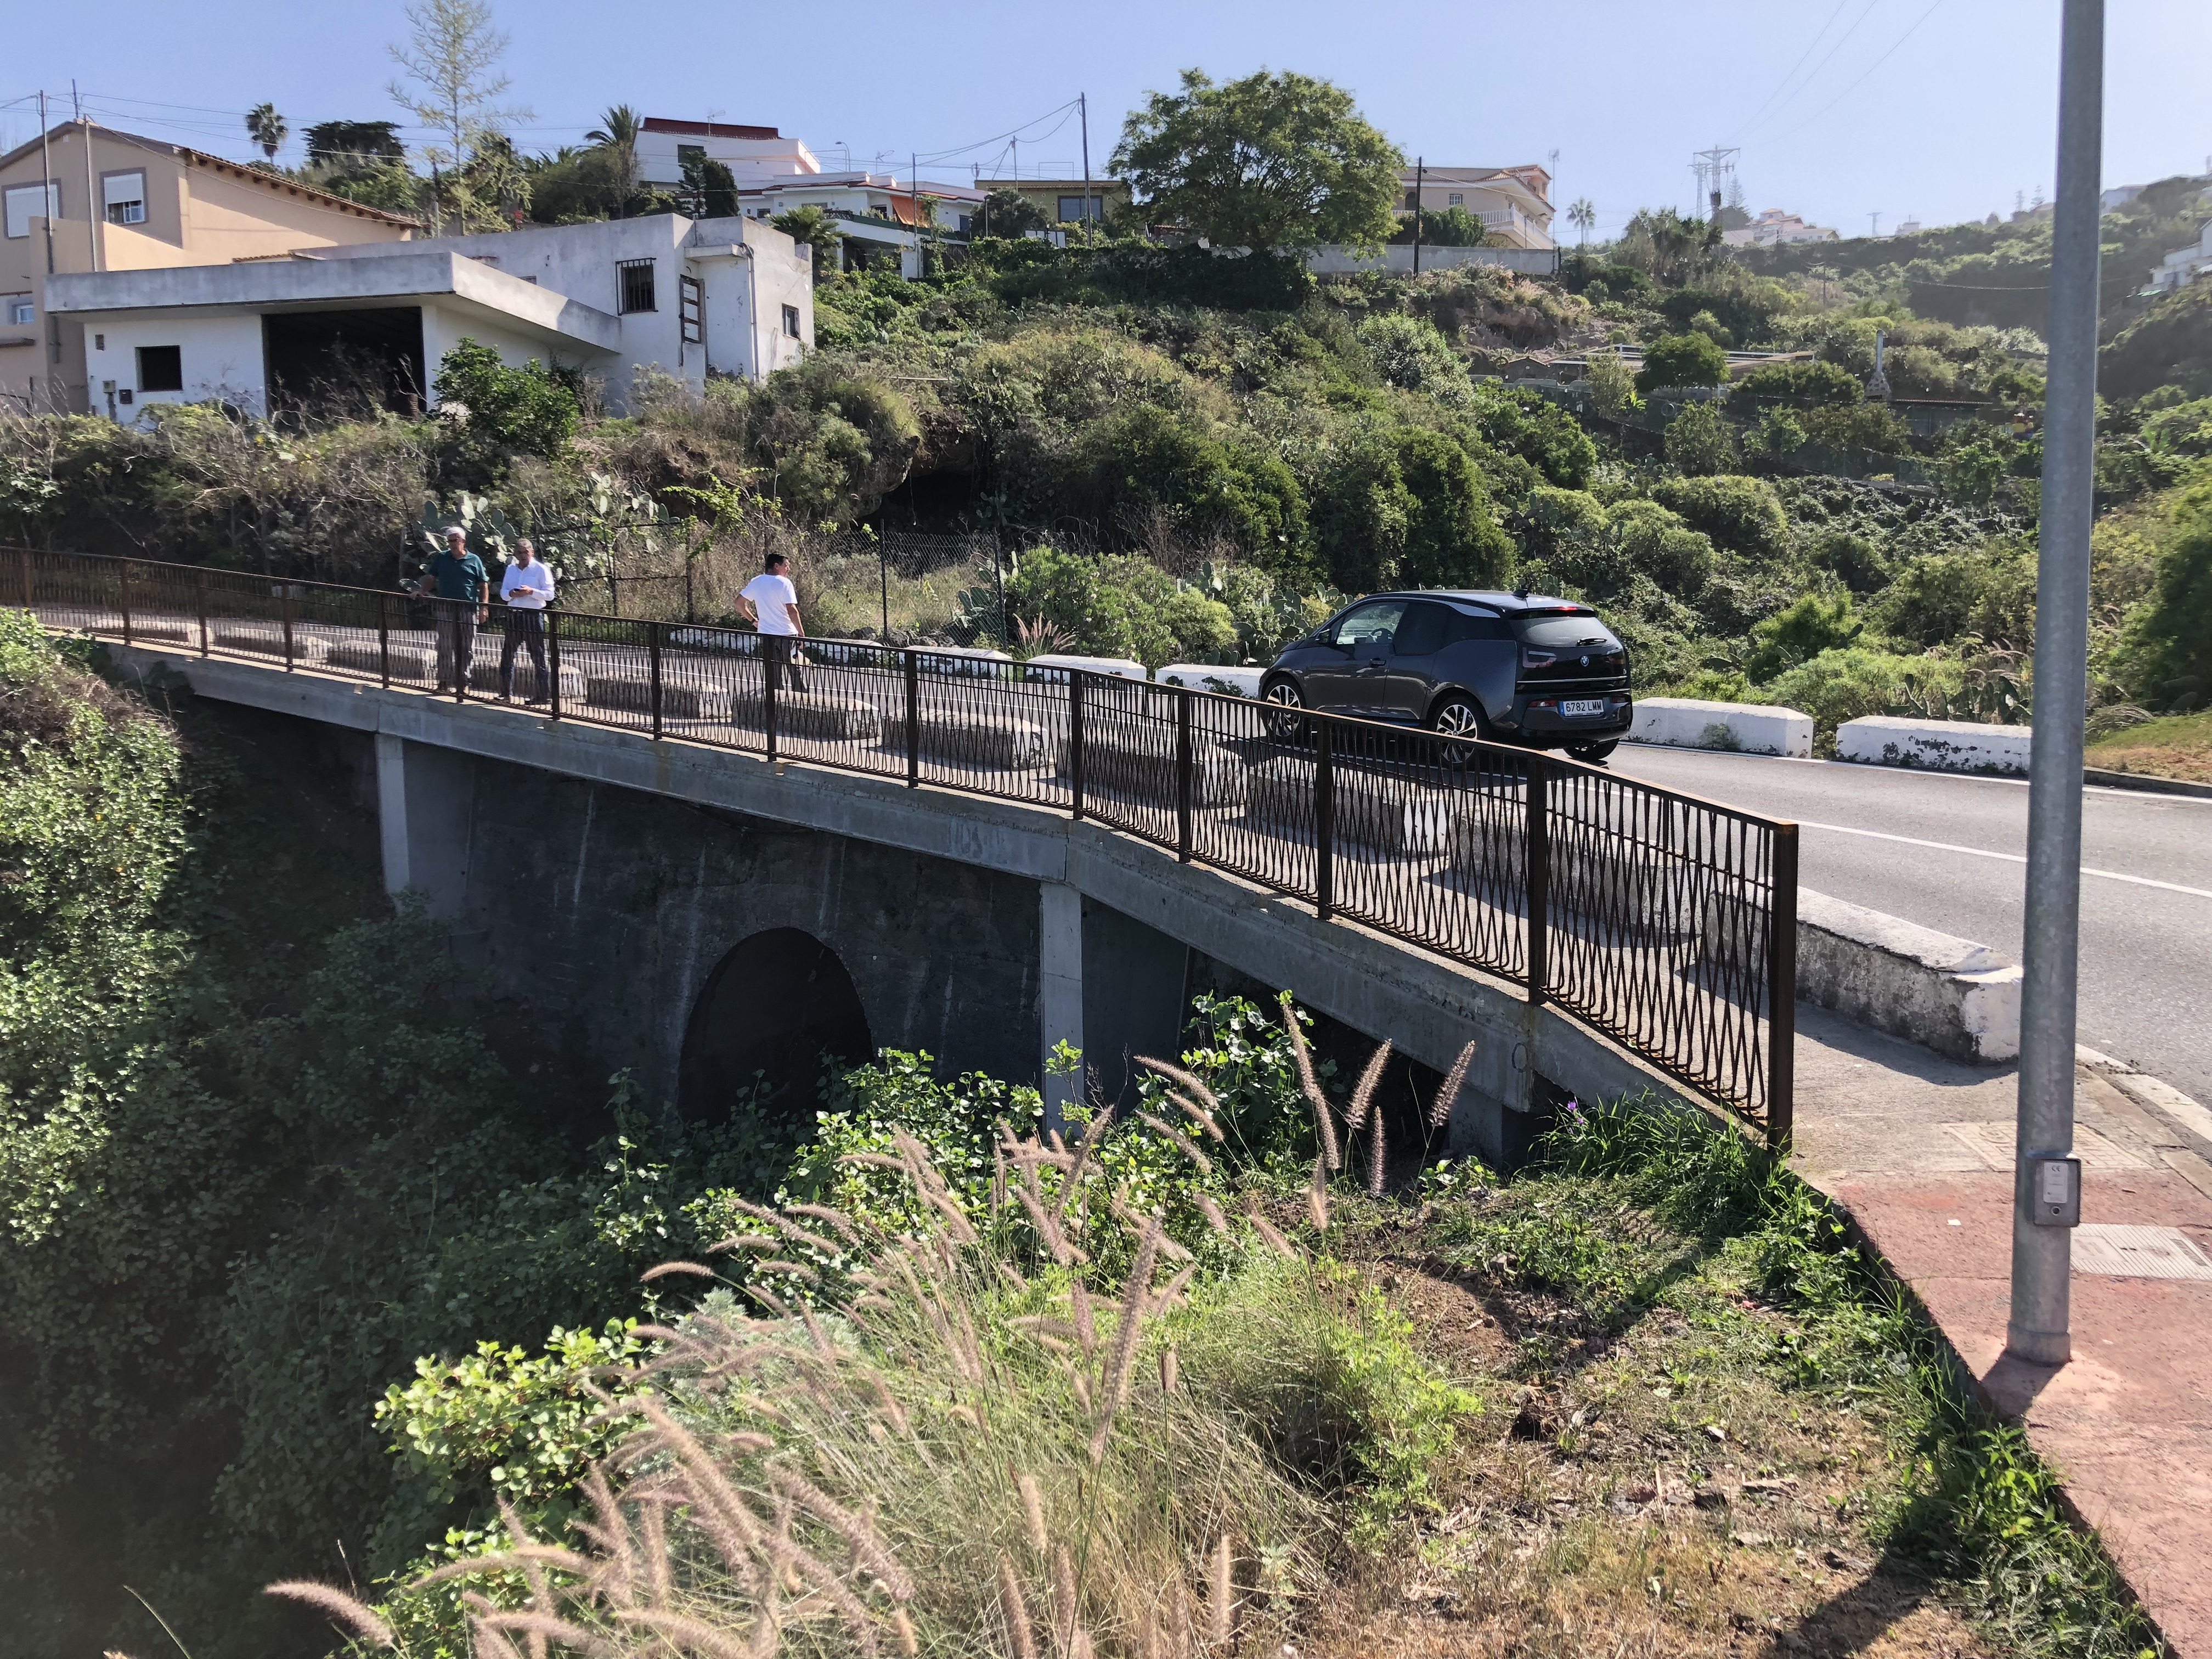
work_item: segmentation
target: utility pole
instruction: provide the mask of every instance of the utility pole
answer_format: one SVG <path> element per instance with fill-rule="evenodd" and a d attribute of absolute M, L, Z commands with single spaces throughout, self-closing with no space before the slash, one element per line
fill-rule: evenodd
<path fill-rule="evenodd" d="M 1413 204 L 1413 275 L 1419 275 L 1422 243 L 1422 205 L 1425 185 L 1425 158 L 1417 156 L 1416 183 Z"/>
<path fill-rule="evenodd" d="M 71 82 L 73 107 L 80 127 L 80 135 L 84 145 L 84 165 L 87 189 L 88 249 L 90 269 L 96 273 L 102 269 L 100 244 L 102 216 L 96 197 L 92 144 L 93 123 L 84 114 L 74 76 Z M 89 377 L 87 393 L 89 398 Z"/>
<path fill-rule="evenodd" d="M 2070 1230 L 2080 1222 L 2080 1164 L 2073 1156 L 2083 752 L 2097 341 L 2104 33 L 2104 0 L 2064 0 L 2062 18 L 2057 199 L 2053 228 L 2049 362 L 2037 592 L 2035 741 L 2032 746 L 2024 939 L 2024 975 L 2008 1352 L 2026 1362 L 2056 1366 L 2070 1359 Z"/>
<path fill-rule="evenodd" d="M 916 278 L 927 276 L 926 259 L 922 241 L 918 170 L 918 154 L 910 151 L 910 195 L 913 216 L 913 230 L 916 256 Z"/>
<path fill-rule="evenodd" d="M 1091 246 L 1093 216 L 1094 212 L 1087 135 L 1087 93 L 1079 93 L 1085 192 L 1084 198 L 1085 242 L 1086 247 Z"/>

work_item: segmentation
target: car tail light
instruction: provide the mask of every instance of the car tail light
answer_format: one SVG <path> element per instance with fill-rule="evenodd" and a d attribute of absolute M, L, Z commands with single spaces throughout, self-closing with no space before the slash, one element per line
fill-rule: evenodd
<path fill-rule="evenodd" d="M 1524 669 L 1540 668 L 1552 665 L 1559 660 L 1557 654 L 1551 652 L 1524 646 L 1521 653 L 1521 666 Z"/>

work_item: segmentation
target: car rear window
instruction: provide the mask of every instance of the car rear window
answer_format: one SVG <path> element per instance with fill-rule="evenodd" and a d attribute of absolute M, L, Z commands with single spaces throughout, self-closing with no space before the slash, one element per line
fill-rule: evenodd
<path fill-rule="evenodd" d="M 1619 642 L 1595 616 L 1585 615 L 1565 617 L 1549 616 L 1517 619 L 1515 624 L 1516 635 L 1524 644 L 1556 649 L 1589 646 L 1618 648 Z"/>

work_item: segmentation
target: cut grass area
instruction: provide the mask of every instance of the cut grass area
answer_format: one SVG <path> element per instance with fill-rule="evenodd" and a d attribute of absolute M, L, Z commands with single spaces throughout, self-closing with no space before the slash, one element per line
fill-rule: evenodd
<path fill-rule="evenodd" d="M 1757 1182 L 1751 1159 L 1717 1140 L 1680 1158 L 1587 1144 L 1565 1154 L 1582 1163 L 1419 1205 L 1345 1204 L 1331 1247 L 1412 1322 L 1419 1350 L 1455 1384 L 1494 1404 L 1429 1480 L 1437 1501 L 1395 1543 L 1338 1581 L 1302 1651 L 1310 1656 L 1490 1654 L 2141 1655 L 2157 1642 L 2094 1542 L 2064 1524 L 2055 1487 L 2017 1435 L 1979 1414 L 1940 1345 L 1794 1180 Z"/>
<path fill-rule="evenodd" d="M 2212 782 L 2212 709 L 2188 714 L 2161 717 L 2099 739 L 2086 747 L 2085 761 L 2091 768 L 2203 782 Z"/>

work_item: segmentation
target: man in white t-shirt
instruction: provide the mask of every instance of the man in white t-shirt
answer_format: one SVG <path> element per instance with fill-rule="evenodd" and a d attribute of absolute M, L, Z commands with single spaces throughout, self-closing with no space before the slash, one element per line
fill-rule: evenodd
<path fill-rule="evenodd" d="M 740 599 L 761 635 L 767 681 L 771 690 L 781 690 L 787 672 L 791 690 L 804 695 L 808 690 L 796 661 L 797 641 L 804 636 L 795 587 L 788 575 L 788 558 L 779 552 L 768 555 L 763 574 L 753 578 L 741 592 Z"/>
<path fill-rule="evenodd" d="M 546 701 L 549 684 L 544 612 L 555 596 L 550 569 L 535 556 L 533 542 L 526 538 L 517 540 L 514 557 L 507 566 L 501 580 L 501 597 L 506 607 L 505 631 L 500 665 L 502 702 L 513 702 L 515 658 L 519 645 L 527 647 L 535 674 L 527 703 L 537 704 Z"/>

